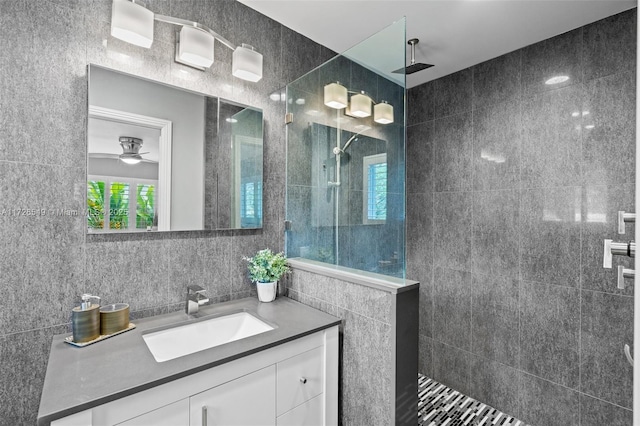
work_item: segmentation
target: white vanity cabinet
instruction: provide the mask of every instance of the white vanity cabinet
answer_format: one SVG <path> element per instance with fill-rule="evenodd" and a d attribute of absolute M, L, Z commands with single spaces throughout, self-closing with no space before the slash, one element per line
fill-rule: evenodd
<path fill-rule="evenodd" d="M 189 426 L 215 426 L 219 425 L 232 426 L 258 425 L 263 426 L 275 426 L 275 365 L 265 368 L 193 396 L 190 399 Z"/>
<path fill-rule="evenodd" d="M 338 383 L 338 326 L 333 326 L 323 330 L 234 360 L 139 392 L 51 422 L 51 426 L 220 426 L 264 426 L 287 425 L 304 426 L 337 425 Z"/>

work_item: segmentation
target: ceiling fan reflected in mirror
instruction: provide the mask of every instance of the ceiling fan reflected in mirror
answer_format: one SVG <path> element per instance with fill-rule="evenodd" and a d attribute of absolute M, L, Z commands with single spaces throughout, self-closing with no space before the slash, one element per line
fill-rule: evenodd
<path fill-rule="evenodd" d="M 143 160 L 142 155 L 150 153 L 148 152 L 144 152 L 140 153 L 139 151 L 143 144 L 143 140 L 139 138 L 132 137 L 126 136 L 119 137 L 119 142 L 124 152 L 118 156 L 120 160 L 127 164 L 137 164 Z"/>

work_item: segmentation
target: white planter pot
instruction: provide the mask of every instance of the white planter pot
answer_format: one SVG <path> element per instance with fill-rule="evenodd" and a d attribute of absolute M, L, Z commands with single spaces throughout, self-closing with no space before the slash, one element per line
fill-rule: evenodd
<path fill-rule="evenodd" d="M 272 282 L 264 283 L 257 282 L 256 285 L 257 289 L 258 297 L 261 302 L 271 302 L 276 299 L 277 285 L 277 281 Z"/>

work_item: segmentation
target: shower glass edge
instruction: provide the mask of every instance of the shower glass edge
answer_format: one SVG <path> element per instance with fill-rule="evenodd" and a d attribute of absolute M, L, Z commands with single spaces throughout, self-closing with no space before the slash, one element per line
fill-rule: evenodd
<path fill-rule="evenodd" d="M 285 249 L 287 257 L 306 259 L 404 279 L 406 274 L 405 189 L 406 117 L 406 76 L 391 72 L 406 66 L 406 19 L 402 18 L 287 85 L 285 101 L 287 114 L 291 114 L 293 121 L 286 126 L 286 212 Z M 334 109 L 324 105 L 324 85 L 337 82 L 349 90 L 349 98 L 363 92 L 372 100 L 372 116 L 362 118 L 347 115 L 344 109 Z M 373 119 L 374 105 L 385 102 L 393 107 L 393 123 L 381 124 Z"/>

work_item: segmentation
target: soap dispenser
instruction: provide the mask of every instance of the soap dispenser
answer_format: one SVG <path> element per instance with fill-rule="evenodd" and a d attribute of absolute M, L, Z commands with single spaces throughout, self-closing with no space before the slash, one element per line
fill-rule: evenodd
<path fill-rule="evenodd" d="M 91 303 L 92 299 L 100 300 L 100 297 L 95 296 L 88 294 L 83 294 L 81 297 L 82 301 L 80 306 L 73 308 L 72 313 L 73 341 L 76 343 L 85 343 L 97 339 L 100 335 L 100 307 L 99 303 Z"/>

